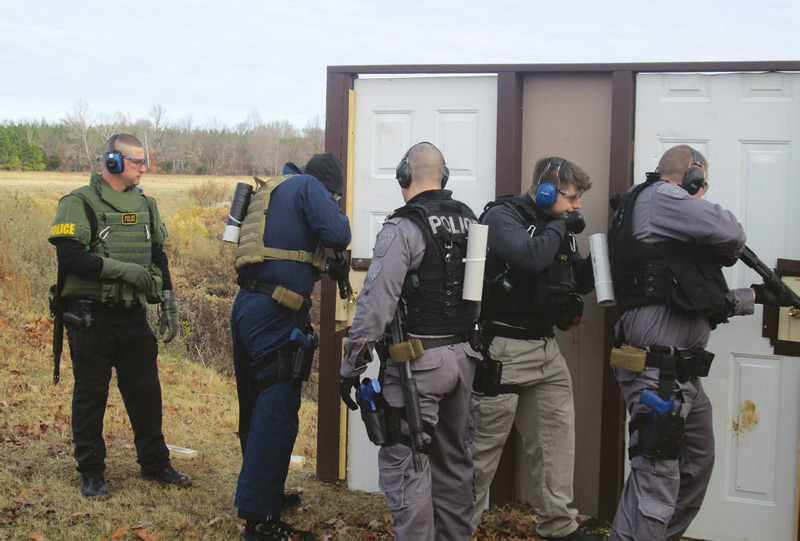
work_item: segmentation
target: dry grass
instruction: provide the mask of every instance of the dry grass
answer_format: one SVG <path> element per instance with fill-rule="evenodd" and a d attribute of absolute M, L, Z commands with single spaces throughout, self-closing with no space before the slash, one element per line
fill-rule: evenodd
<path fill-rule="evenodd" d="M 182 337 L 160 350 L 159 370 L 163 393 L 164 431 L 168 443 L 200 451 L 194 460 L 174 458 L 173 465 L 192 476 L 195 484 L 187 490 L 164 489 L 139 479 L 129 420 L 113 380 L 104 430 L 108 451 L 106 476 L 111 497 L 102 501 L 88 501 L 80 496 L 70 428 L 72 379 L 68 350 L 65 346 L 61 383 L 55 387 L 51 382 L 52 323 L 47 319 L 46 291 L 55 278 L 55 255 L 46 238 L 59 197 L 88 181 L 88 174 L 24 173 L 0 172 L 0 540 L 109 540 L 238 539 L 242 528 L 232 504 L 242 456 L 236 434 L 238 409 L 230 359 L 229 313 L 235 289 L 231 247 L 220 241 L 227 208 L 208 203 L 232 192 L 236 182 L 250 179 L 151 175 L 142 182 L 147 193 L 156 196 L 170 234 L 167 244 L 183 328 Z M 285 517 L 291 524 L 315 531 L 318 538 L 344 541 L 392 539 L 391 522 L 382 495 L 351 491 L 315 480 L 317 413 L 315 374 L 304 388 L 300 430 L 293 453 L 308 458 L 303 468 L 290 471 L 286 487 L 303 491 L 303 506 Z M 515 505 L 486 512 L 476 540 L 534 539 L 535 513 L 530 507 Z"/>

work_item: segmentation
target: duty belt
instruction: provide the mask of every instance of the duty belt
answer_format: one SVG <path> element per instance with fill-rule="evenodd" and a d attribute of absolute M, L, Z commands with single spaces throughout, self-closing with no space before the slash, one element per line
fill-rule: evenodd
<path fill-rule="evenodd" d="M 649 346 L 647 350 L 624 343 L 620 340 L 617 346 L 612 349 L 610 357 L 610 363 L 612 367 L 640 373 L 646 367 L 659 368 L 659 396 L 664 400 L 668 400 L 672 393 L 672 386 L 675 380 L 681 383 L 693 378 L 707 376 L 715 354 L 698 347 L 687 349 L 681 349 L 655 345 Z"/>
<path fill-rule="evenodd" d="M 513 339 L 524 340 L 540 340 L 544 338 L 549 338 L 554 336 L 552 326 L 547 327 L 545 326 L 537 328 L 526 328 L 512 327 L 504 325 L 499 325 L 493 321 L 484 321 L 482 324 L 482 330 L 487 337 L 495 337 L 495 336 Z"/>
<path fill-rule="evenodd" d="M 454 335 L 440 338 L 419 338 L 419 339 L 425 351 L 437 347 L 451 345 L 466 342 L 468 341 L 468 337 L 466 333 L 459 333 Z"/>

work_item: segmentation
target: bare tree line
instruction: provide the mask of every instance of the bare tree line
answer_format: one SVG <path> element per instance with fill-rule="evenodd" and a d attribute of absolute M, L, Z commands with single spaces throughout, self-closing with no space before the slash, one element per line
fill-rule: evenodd
<path fill-rule="evenodd" d="M 13 126 L 24 133 L 28 141 L 40 147 L 44 154 L 44 166 L 47 170 L 74 171 L 99 170 L 105 143 L 113 133 L 126 132 L 135 135 L 143 142 L 150 164 L 150 173 L 229 175 L 279 175 L 285 162 L 292 161 L 302 166 L 314 154 L 324 149 L 324 130 L 318 117 L 300 130 L 286 120 L 264 122 L 257 112 L 250 113 L 245 121 L 232 128 L 216 125 L 195 127 L 190 119 L 172 122 L 167 120 L 166 109 L 160 105 L 151 106 L 148 117 L 143 119 L 130 119 L 121 113 L 95 118 L 86 102 L 79 100 L 69 114 L 57 124 L 44 121 L 1 122 L 0 126 Z"/>

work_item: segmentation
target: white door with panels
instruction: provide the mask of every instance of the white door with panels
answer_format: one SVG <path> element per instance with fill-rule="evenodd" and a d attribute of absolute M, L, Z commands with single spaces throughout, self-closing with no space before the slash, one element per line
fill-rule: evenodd
<path fill-rule="evenodd" d="M 677 144 L 691 144 L 707 157 L 710 169 L 708 199 L 734 212 L 746 230 L 748 246 L 772 269 L 779 258 L 800 260 L 800 73 L 741 73 L 737 74 L 639 74 L 636 82 L 635 183 L 643 182 L 646 171 L 653 171 L 663 151 Z M 755 315 L 736 318 L 714 330 L 708 349 L 717 355 L 704 385 L 714 407 L 714 431 L 716 442 L 716 464 L 703 507 L 686 535 L 693 538 L 713 540 L 792 540 L 798 511 L 798 434 L 800 430 L 800 357 L 775 356 L 768 339 L 762 337 L 762 308 L 757 305 Z M 731 289 L 761 282 L 760 276 L 740 262 L 724 271 Z"/>
<path fill-rule="evenodd" d="M 497 77 L 481 76 L 376 78 L 360 78 L 355 81 L 355 120 L 352 258 L 371 258 L 375 239 L 387 215 L 404 204 L 395 175 L 396 167 L 409 147 L 421 141 L 431 142 L 442 151 L 450 172 L 447 188 L 453 191 L 453 197 L 468 204 L 478 216 L 486 202 L 494 199 L 496 142 Z M 377 449 L 367 438 L 359 412 L 350 412 L 348 419 L 347 471 L 348 486 L 354 489 L 377 491 Z M 367 376 L 377 377 L 378 362 L 370 364 Z"/>

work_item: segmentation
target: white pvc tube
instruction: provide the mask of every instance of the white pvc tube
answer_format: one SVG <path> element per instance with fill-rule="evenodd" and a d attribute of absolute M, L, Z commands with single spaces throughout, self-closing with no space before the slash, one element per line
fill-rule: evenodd
<path fill-rule="evenodd" d="M 475 301 L 480 301 L 482 297 L 483 281 L 484 270 L 488 237 L 488 225 L 484 225 L 476 223 L 470 223 L 468 231 L 468 238 L 466 258 L 464 259 L 465 265 L 464 285 L 462 297 L 464 300 Z"/>
<path fill-rule="evenodd" d="M 598 233 L 589 236 L 589 243 L 592 260 L 597 300 L 598 304 L 605 307 L 616 305 L 613 286 L 608 251 L 607 236 L 603 233 Z"/>

